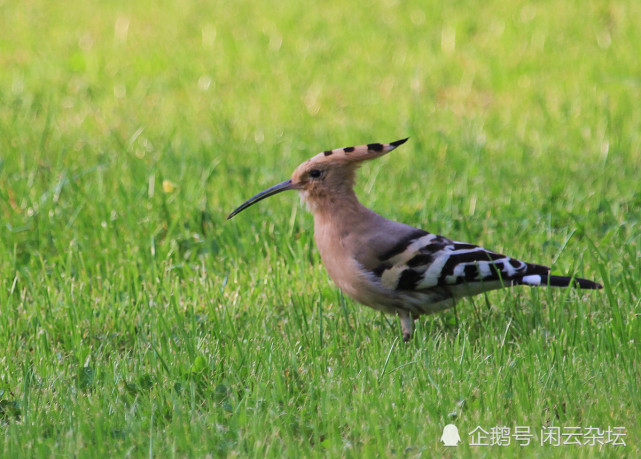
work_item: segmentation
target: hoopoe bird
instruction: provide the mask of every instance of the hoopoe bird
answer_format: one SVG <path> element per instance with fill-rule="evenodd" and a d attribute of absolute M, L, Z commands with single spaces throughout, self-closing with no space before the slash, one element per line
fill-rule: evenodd
<path fill-rule="evenodd" d="M 287 190 L 298 190 L 314 217 L 314 237 L 323 263 L 330 277 L 343 292 L 358 302 L 383 312 L 399 315 L 404 340 L 408 342 L 413 332 L 415 319 L 422 315 L 435 313 L 451 307 L 461 298 L 500 288 L 521 285 L 602 289 L 601 285 L 588 279 L 551 275 L 549 267 L 525 262 L 470 244 L 456 241 L 401 223 L 389 220 L 362 205 L 354 192 L 355 174 L 362 162 L 383 156 L 406 142 L 408 138 L 385 144 L 378 143 L 323 151 L 295 168 L 291 178 L 259 193 L 245 202 L 228 215 L 227 220 L 263 199 Z"/>

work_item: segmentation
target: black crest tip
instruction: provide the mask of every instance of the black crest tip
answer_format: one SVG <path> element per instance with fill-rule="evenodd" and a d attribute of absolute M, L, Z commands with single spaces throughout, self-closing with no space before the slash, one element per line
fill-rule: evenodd
<path fill-rule="evenodd" d="M 409 138 L 410 137 L 406 138 L 392 142 L 391 141 L 390 145 L 396 148 L 397 147 L 405 143 Z"/>

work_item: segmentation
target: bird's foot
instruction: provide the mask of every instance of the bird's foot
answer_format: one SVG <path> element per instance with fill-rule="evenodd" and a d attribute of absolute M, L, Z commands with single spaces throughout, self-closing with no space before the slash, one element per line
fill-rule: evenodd
<path fill-rule="evenodd" d="M 413 321 L 412 317 L 408 315 L 409 316 L 401 316 L 400 318 L 402 330 L 403 338 L 403 342 L 409 342 L 413 333 L 414 328 Z"/>

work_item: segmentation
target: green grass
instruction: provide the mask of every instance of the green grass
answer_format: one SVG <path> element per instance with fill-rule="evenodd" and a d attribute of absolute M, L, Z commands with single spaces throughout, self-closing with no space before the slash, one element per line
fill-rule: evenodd
<path fill-rule="evenodd" d="M 637 457 L 641 456 L 641 117 L 640 2 L 631 1 L 453 2 L 396 1 L 303 3 L 286 0 L 276 3 L 224 0 L 216 2 L 0 2 L 0 425 L 1 457 L 395 456 L 400 457 L 464 456 Z M 256 192 L 287 178 L 296 165 L 321 150 L 370 142 L 388 142 L 407 136 L 412 140 L 392 154 L 361 168 L 358 192 L 363 202 L 387 217 L 532 261 L 552 265 L 555 273 L 577 273 L 604 283 L 601 293 L 525 288 L 496 292 L 459 303 L 457 310 L 421 319 L 413 342 L 401 344 L 399 322 L 344 299 L 325 274 L 313 242 L 312 222 L 293 193 L 270 198 L 226 223 L 225 215 Z M 540 446 L 541 427 L 626 427 L 626 446 Z M 535 437 L 528 447 L 472 447 L 467 434 L 477 427 L 530 426 Z M 447 449 L 439 441 L 444 425 L 457 424 L 464 444 Z"/>

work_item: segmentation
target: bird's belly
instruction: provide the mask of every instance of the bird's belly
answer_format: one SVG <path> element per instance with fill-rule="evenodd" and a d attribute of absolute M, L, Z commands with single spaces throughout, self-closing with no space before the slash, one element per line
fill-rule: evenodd
<path fill-rule="evenodd" d="M 436 313 L 454 306 L 456 299 L 451 297 L 448 293 L 440 290 L 417 292 L 401 292 L 385 288 L 377 281 L 375 277 L 369 274 L 353 259 L 346 259 L 341 262 L 336 262 L 323 260 L 329 276 L 334 282 L 347 296 L 362 304 L 383 312 L 393 314 L 403 314 L 410 313 L 417 317 L 421 315 Z"/>
<path fill-rule="evenodd" d="M 384 288 L 376 283 L 370 274 L 353 258 L 345 253 L 328 253 L 319 247 L 322 261 L 330 277 L 337 286 L 348 296 L 358 302 L 365 305 L 384 312 L 392 313 L 397 312 L 394 302 L 389 296 Z"/>

